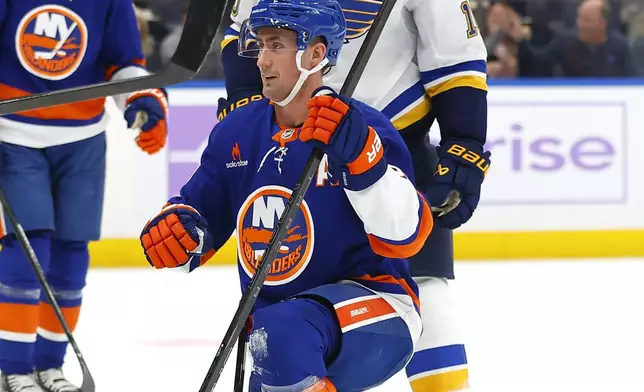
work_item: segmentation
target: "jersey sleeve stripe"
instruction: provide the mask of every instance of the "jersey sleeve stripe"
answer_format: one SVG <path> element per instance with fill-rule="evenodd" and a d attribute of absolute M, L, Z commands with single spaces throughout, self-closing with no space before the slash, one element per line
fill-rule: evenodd
<path fill-rule="evenodd" d="M 229 43 L 230 43 L 237 40 L 239 36 L 239 31 L 237 30 L 232 26 L 228 27 L 224 34 L 224 36 L 221 42 L 220 47 L 222 51 Z"/>
<path fill-rule="evenodd" d="M 97 99 L 31 110 L 5 116 L 16 121 L 27 122 L 23 118 L 28 118 L 33 119 L 35 124 L 64 126 L 64 124 L 47 122 L 47 120 L 67 120 L 72 122 L 68 125 L 77 126 L 92 124 L 99 121 L 104 111 L 104 107 L 105 98 Z M 12 99 L 32 95 L 28 92 L 5 84 L 0 84 L 0 100 Z"/>
<path fill-rule="evenodd" d="M 111 80 L 114 74 L 124 68 L 129 67 L 133 67 L 146 68 L 146 59 L 133 59 L 130 63 L 118 66 L 114 65 L 106 67 L 105 76 L 105 80 Z"/>
<path fill-rule="evenodd" d="M 439 68 L 427 71 L 421 71 L 421 79 L 426 89 L 427 89 L 448 79 L 462 73 L 467 72 L 471 74 L 481 75 L 485 77 L 487 70 L 487 66 L 485 60 L 473 60 Z"/>
<path fill-rule="evenodd" d="M 430 111 L 430 103 L 425 94 L 425 90 L 423 85 L 420 81 L 410 87 L 390 102 L 387 106 L 382 109 L 382 113 L 388 117 L 397 130 L 401 130 L 418 121 L 424 117 Z"/>
<path fill-rule="evenodd" d="M 487 83 L 485 78 L 479 75 L 475 75 L 461 74 L 446 80 L 438 84 L 428 88 L 427 91 L 428 95 L 432 98 L 441 93 L 459 87 L 466 87 L 475 88 L 480 90 L 487 91 Z"/>
<path fill-rule="evenodd" d="M 413 256 L 420 251 L 433 227 L 433 218 L 428 204 L 423 195 L 417 192 L 419 203 L 419 209 L 418 213 L 420 218 L 414 234 L 405 240 L 399 241 L 381 238 L 372 234 L 368 234 L 368 238 L 371 248 L 375 253 L 385 257 L 398 258 L 405 258 Z"/>
<path fill-rule="evenodd" d="M 23 124 L 50 127 L 49 129 L 79 127 L 91 126 L 98 123 L 103 119 L 104 109 L 94 117 L 87 119 L 79 120 L 71 118 L 67 119 L 60 119 L 44 117 L 29 117 L 16 114 L 10 114 L 2 116 L 4 119 L 14 121 Z M 67 117 L 73 116 L 74 110 L 66 112 L 60 112 L 60 117 L 69 116 Z M 104 98 L 100 100 L 104 102 Z M 42 110 L 41 108 L 36 110 Z"/>
<path fill-rule="evenodd" d="M 430 112 L 431 106 L 429 99 L 423 96 L 414 103 L 409 110 L 401 113 L 394 119 L 392 119 L 392 123 L 394 127 L 398 130 L 402 130 L 413 124 L 414 124 L 422 119 Z"/>
<path fill-rule="evenodd" d="M 391 120 L 395 119 L 401 115 L 401 113 L 405 112 L 417 105 L 420 99 L 424 97 L 425 93 L 425 90 L 422 83 L 418 81 L 399 95 L 383 108 L 381 112 Z"/>

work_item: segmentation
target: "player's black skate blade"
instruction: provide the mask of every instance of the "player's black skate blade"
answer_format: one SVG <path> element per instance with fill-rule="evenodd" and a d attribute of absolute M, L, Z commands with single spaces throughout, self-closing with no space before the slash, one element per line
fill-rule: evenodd
<path fill-rule="evenodd" d="M 169 65 L 159 72 L 151 75 L 123 80 L 106 82 L 60 90 L 0 101 L 0 115 L 94 99 L 142 90 L 162 87 L 190 80 L 200 69 L 214 41 L 226 7 L 226 0 L 191 0 L 188 12 L 179 43 Z"/>

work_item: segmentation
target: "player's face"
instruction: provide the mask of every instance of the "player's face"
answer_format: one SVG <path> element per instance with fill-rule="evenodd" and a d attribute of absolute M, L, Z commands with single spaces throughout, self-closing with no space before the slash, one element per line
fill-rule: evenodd
<path fill-rule="evenodd" d="M 280 101 L 286 98 L 296 83 L 299 76 L 299 71 L 296 65 L 297 41 L 297 35 L 294 31 L 275 28 L 264 28 L 257 33 L 257 42 L 259 49 L 257 65 L 259 67 L 263 84 L 263 94 L 268 98 L 274 101 Z"/>

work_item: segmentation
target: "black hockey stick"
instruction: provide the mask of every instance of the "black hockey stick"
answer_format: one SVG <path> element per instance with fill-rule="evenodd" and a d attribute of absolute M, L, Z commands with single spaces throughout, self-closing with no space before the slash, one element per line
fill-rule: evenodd
<path fill-rule="evenodd" d="M 190 0 L 189 9 L 179 43 L 169 65 L 158 73 L 140 77 L 117 81 L 106 82 L 43 93 L 0 101 L 0 115 L 88 100 L 132 92 L 147 89 L 157 88 L 186 81 L 192 78 L 201 67 L 214 41 L 226 7 L 226 0 Z"/>
<path fill-rule="evenodd" d="M 242 343 L 239 337 L 269 273 L 272 264 L 282 244 L 302 202 L 323 157 L 324 153 L 320 148 L 315 148 L 306 164 L 303 172 L 294 187 L 285 209 L 278 222 L 277 227 L 268 243 L 268 249 L 264 254 L 248 287 L 241 299 L 237 310 L 203 382 L 199 392 L 211 392 L 219 379 L 231 352 L 237 340 Z M 340 94 L 349 98 L 355 90 L 384 26 L 386 21 L 394 6 L 396 0 L 384 0 L 384 1 L 365 38 L 341 89 Z M 238 365 L 238 370 L 243 371 L 243 365 Z M 235 378 L 237 383 L 239 377 L 238 373 Z"/>
<path fill-rule="evenodd" d="M 246 328 L 243 328 L 238 337 L 237 348 L 236 366 L 235 370 L 234 387 L 233 392 L 244 392 L 243 389 L 244 389 L 246 356 L 246 340 L 248 336 Z"/>
<path fill-rule="evenodd" d="M 11 206 L 2 189 L 0 189 L 0 203 L 10 222 L 14 228 L 15 233 L 26 256 L 32 266 L 49 301 L 54 310 L 57 318 L 64 330 L 69 342 L 73 349 L 81 368 L 83 377 L 82 384 L 80 388 L 81 392 L 95 392 L 95 383 L 90 371 L 66 321 L 58 303 L 52 290 L 46 279 L 45 274 L 32 246 L 31 245 L 25 232 L 18 220 Z"/>

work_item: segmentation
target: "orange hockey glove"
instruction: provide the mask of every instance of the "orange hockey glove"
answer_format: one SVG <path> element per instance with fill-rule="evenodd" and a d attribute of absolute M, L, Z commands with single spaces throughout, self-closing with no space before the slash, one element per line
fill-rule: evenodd
<path fill-rule="evenodd" d="M 305 122 L 299 136 L 301 141 L 310 142 L 321 148 L 327 154 L 329 161 L 329 173 L 332 177 L 341 179 L 344 187 L 351 190 L 362 190 L 372 185 L 383 176 L 387 168 L 384 156 L 384 148 L 378 135 L 374 129 L 367 124 L 363 113 L 355 101 L 339 95 L 327 87 L 323 87 L 317 90 L 327 89 L 331 91 L 330 95 L 315 96 L 308 101 L 309 116 Z"/>
<path fill-rule="evenodd" d="M 204 263 L 214 254 L 211 237 L 208 233 L 208 224 L 193 207 L 181 204 L 170 204 L 146 224 L 140 236 L 141 243 L 148 261 L 156 269 L 181 267 L 191 260 L 193 256 L 202 256 L 195 267 Z"/>
<path fill-rule="evenodd" d="M 151 155 L 159 151 L 165 146 L 167 137 L 167 125 L 168 105 L 167 94 L 164 89 L 153 89 L 139 91 L 132 94 L 126 100 L 126 108 L 124 115 L 127 122 L 128 128 L 140 128 L 140 132 L 136 140 L 138 146 L 144 151 Z"/>

